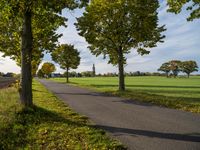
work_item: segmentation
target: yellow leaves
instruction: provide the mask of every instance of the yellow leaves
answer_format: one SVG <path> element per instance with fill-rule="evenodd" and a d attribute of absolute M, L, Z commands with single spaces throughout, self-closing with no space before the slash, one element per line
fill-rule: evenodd
<path fill-rule="evenodd" d="M 53 72 L 56 71 L 55 65 L 51 63 L 47 62 L 45 63 L 44 63 L 41 69 L 44 74 L 49 75 Z"/>
<path fill-rule="evenodd" d="M 40 131 L 38 131 L 40 135 L 46 135 L 48 133 L 48 129 L 46 128 L 43 129 L 42 127 L 41 129 L 38 130 Z"/>

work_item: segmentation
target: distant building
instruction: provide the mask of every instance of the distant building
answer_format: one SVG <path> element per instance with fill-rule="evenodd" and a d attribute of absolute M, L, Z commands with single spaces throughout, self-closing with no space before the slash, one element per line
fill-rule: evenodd
<path fill-rule="evenodd" d="M 95 64 L 93 64 L 92 70 L 92 74 L 94 78 L 96 74 L 95 68 Z"/>
<path fill-rule="evenodd" d="M 52 73 L 51 76 L 53 78 L 61 77 L 62 75 L 59 73 Z"/>

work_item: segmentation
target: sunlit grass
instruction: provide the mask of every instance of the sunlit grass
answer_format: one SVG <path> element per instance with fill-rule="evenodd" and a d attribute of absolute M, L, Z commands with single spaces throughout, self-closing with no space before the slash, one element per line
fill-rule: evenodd
<path fill-rule="evenodd" d="M 118 142 L 111 139 L 106 135 L 104 131 L 95 128 L 88 123 L 87 117 L 79 115 L 73 111 L 61 101 L 56 97 L 45 89 L 38 81 L 34 81 L 33 86 L 33 97 L 35 106 L 33 108 L 25 109 L 21 107 L 18 103 L 19 97 L 15 88 L 11 88 L 5 89 L 0 90 L 0 149 L 12 150 L 15 149 L 67 149 L 71 150 L 94 149 L 123 149 L 123 146 Z"/>

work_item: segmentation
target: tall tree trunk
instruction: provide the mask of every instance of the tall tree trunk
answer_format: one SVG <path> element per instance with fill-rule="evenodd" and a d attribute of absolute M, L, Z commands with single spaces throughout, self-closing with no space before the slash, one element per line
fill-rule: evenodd
<path fill-rule="evenodd" d="M 25 106 L 32 106 L 32 78 L 31 69 L 32 51 L 33 40 L 32 35 L 31 18 L 31 12 L 27 10 L 24 15 L 24 19 L 22 35 L 22 39 L 21 56 L 21 82 L 20 97 L 21 103 Z"/>
<path fill-rule="evenodd" d="M 119 75 L 118 74 L 119 78 L 119 91 L 125 91 L 125 84 L 124 77 L 125 79 L 124 74 L 124 65 L 123 56 L 122 47 L 120 47 L 118 51 L 118 55 L 119 55 L 118 59 L 118 63 Z"/>
<path fill-rule="evenodd" d="M 66 75 L 66 82 L 69 83 L 69 68 L 67 68 Z"/>

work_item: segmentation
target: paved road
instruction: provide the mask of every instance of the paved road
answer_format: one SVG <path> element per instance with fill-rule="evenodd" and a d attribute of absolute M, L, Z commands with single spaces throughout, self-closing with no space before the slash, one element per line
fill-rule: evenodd
<path fill-rule="evenodd" d="M 12 83 L 15 83 L 16 79 L 17 78 L 5 77 L 0 77 L 0 89 L 9 87 Z"/>
<path fill-rule="evenodd" d="M 65 102 L 72 108 L 79 113 L 87 116 L 95 123 L 97 127 L 101 128 L 109 132 L 113 136 L 118 139 L 131 150 L 200 150 L 200 115 L 182 111 L 164 108 L 147 104 L 138 103 L 132 100 L 128 100 L 121 98 L 109 96 L 93 92 L 89 90 L 77 87 L 67 85 L 63 83 L 57 83 L 52 81 L 46 80 L 40 80 L 41 83 L 54 93 Z"/>

